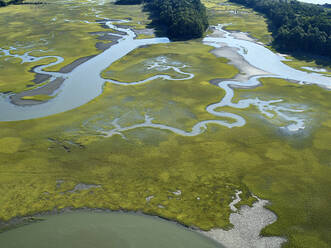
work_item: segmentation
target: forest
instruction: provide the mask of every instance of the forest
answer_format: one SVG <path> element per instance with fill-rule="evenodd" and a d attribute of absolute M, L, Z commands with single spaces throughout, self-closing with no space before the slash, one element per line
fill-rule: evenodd
<path fill-rule="evenodd" d="M 0 7 L 2 7 L 13 4 L 19 4 L 23 3 L 23 0 L 9 0 L 11 1 L 0 0 Z"/>
<path fill-rule="evenodd" d="M 185 40 L 194 38 L 198 38 L 202 37 L 205 31 L 208 27 L 208 20 L 205 7 L 199 0 L 147 0 L 143 1 L 139 0 L 118 0 L 115 4 L 137 4 L 144 3 L 144 7 L 150 14 L 152 21 L 152 25 L 158 28 L 165 29 L 165 32 L 168 37 L 173 40 Z"/>
<path fill-rule="evenodd" d="M 263 14 L 268 18 L 270 26 L 274 39 L 273 45 L 279 50 L 287 52 L 306 52 L 312 54 L 322 55 L 327 57 L 331 57 L 331 13 L 330 9 L 318 5 L 302 3 L 295 1 L 260 0 L 229 0 L 229 1 L 247 6 Z"/>

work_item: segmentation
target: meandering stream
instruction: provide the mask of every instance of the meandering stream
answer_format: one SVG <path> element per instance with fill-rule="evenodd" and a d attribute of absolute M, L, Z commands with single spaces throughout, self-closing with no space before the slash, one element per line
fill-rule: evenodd
<path fill-rule="evenodd" d="M 50 57 L 58 59 L 57 61 L 48 65 L 38 66 L 33 70 L 37 73 L 50 75 L 54 78 L 63 78 L 65 79 L 61 87 L 56 93 L 56 97 L 48 102 L 39 105 L 27 106 L 18 106 L 11 103 L 8 95 L 0 94 L 0 121 L 11 121 L 31 119 L 48 116 L 54 114 L 59 113 L 76 108 L 92 100 L 102 93 L 102 87 L 106 80 L 100 77 L 100 73 L 111 64 L 129 53 L 140 46 L 154 44 L 165 43 L 169 42 L 169 38 L 134 39 L 136 36 L 134 32 L 127 28 L 120 28 L 114 25 L 114 23 L 122 23 L 123 21 L 114 22 L 109 21 L 105 22 L 108 27 L 117 31 L 125 33 L 119 41 L 108 49 L 75 68 L 71 73 L 48 72 L 42 70 L 46 68 L 60 63 L 64 60 L 60 57 L 48 56 L 38 57 L 30 56 L 28 52 L 23 55 L 13 55 L 13 57 L 22 58 L 22 63 L 35 61 Z M 2 49 L 1 51 L 10 56 L 9 51 Z"/>
<path fill-rule="evenodd" d="M 197 135 L 207 130 L 207 124 L 213 123 L 231 128 L 243 126 L 246 122 L 242 116 L 228 112 L 218 111 L 221 107 L 228 106 L 243 109 L 252 105 L 256 106 L 263 115 L 271 119 L 275 114 L 289 123 L 285 127 L 290 131 L 296 131 L 305 128 L 304 119 L 291 115 L 295 113 L 299 113 L 304 110 L 275 105 L 283 99 L 273 99 L 269 101 L 258 99 L 243 99 L 236 103 L 232 102 L 234 94 L 233 87 L 242 88 L 253 88 L 260 84 L 258 79 L 262 77 L 276 77 L 294 81 L 301 84 L 316 84 L 327 89 L 331 89 L 331 78 L 317 73 L 309 73 L 291 68 L 282 62 L 285 58 L 254 42 L 233 37 L 230 32 L 223 30 L 223 25 L 219 25 L 214 28 L 223 34 L 217 37 L 205 37 L 202 43 L 218 48 L 226 46 L 236 49 L 238 54 L 251 65 L 270 74 L 251 77 L 248 81 L 228 80 L 219 82 L 218 86 L 226 92 L 225 97 L 218 102 L 205 107 L 207 111 L 217 117 L 224 117 L 234 119 L 230 122 L 219 120 L 207 120 L 200 122 L 193 126 L 192 131 L 188 132 L 177 128 L 161 124 L 152 123 L 152 116 L 145 116 L 145 122 L 128 127 L 121 127 L 113 121 L 114 129 L 103 133 L 108 136 L 141 127 L 149 127 L 168 130 L 180 135 L 189 136 Z M 56 56 L 33 57 L 27 53 L 20 55 L 11 55 L 10 50 L 0 49 L 5 55 L 19 58 L 25 63 L 40 60 L 44 58 L 57 58 L 56 62 L 36 67 L 34 72 L 49 75 L 53 78 L 63 78 L 64 82 L 52 100 L 38 105 L 28 106 L 18 106 L 10 102 L 9 95 L 0 95 L 0 121 L 10 121 L 30 119 L 47 116 L 76 108 L 90 101 L 102 93 L 102 86 L 107 81 L 115 84 L 128 86 L 147 83 L 159 78 L 166 80 L 188 80 L 195 76 L 191 73 L 184 72 L 186 65 L 182 66 L 167 65 L 163 62 L 154 64 L 154 67 L 163 66 L 185 76 L 178 78 L 160 74 L 141 81 L 133 82 L 124 82 L 103 79 L 99 74 L 107 67 L 140 46 L 153 44 L 166 43 L 170 42 L 167 38 L 135 39 L 135 33 L 128 28 L 119 27 L 115 25 L 126 21 L 103 21 L 110 28 L 123 33 L 117 43 L 108 49 L 77 67 L 71 73 L 45 72 L 44 69 L 62 62 L 63 58 Z"/>

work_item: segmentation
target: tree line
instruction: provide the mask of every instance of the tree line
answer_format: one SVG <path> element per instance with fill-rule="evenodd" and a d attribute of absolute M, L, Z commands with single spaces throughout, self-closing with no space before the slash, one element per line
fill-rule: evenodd
<path fill-rule="evenodd" d="M 139 4 L 144 3 L 144 9 L 150 12 L 150 16 L 152 19 L 152 25 L 165 30 L 166 35 L 171 39 L 176 40 L 185 40 L 193 38 L 197 38 L 202 37 L 205 31 L 208 27 L 208 20 L 205 7 L 200 0 L 117 0 L 115 4 Z"/>
<path fill-rule="evenodd" d="M 273 43 L 275 47 L 283 51 L 290 52 L 306 52 L 331 57 L 331 12 L 329 8 L 317 5 L 302 3 L 294 0 L 229 0 L 229 1 L 247 6 L 263 14 L 268 18 L 274 39 Z"/>
<path fill-rule="evenodd" d="M 2 7 L 13 4 L 22 4 L 23 2 L 23 0 L 9 0 L 11 1 L 0 0 L 0 7 Z"/>

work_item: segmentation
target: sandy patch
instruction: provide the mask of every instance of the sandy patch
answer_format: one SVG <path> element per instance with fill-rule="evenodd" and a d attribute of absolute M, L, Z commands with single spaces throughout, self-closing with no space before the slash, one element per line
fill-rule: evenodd
<path fill-rule="evenodd" d="M 232 210 L 236 210 L 236 212 L 230 214 L 230 223 L 234 226 L 231 230 L 213 229 L 207 232 L 203 231 L 201 233 L 213 239 L 228 248 L 280 248 L 283 243 L 287 240 L 282 237 L 264 237 L 260 236 L 260 233 L 263 228 L 273 223 L 277 220 L 277 216 L 271 211 L 264 207 L 269 204 L 269 202 L 254 196 L 257 200 L 252 207 L 245 205 L 241 207 L 239 211 L 230 203 L 230 207 L 232 206 Z M 236 196 L 234 200 L 236 203 L 240 201 L 240 196 L 239 198 L 240 191 L 237 191 Z"/>
<path fill-rule="evenodd" d="M 155 31 L 156 30 L 147 28 L 145 29 L 133 29 L 133 30 L 137 36 L 140 35 L 147 35 L 151 36 L 155 35 Z"/>
<path fill-rule="evenodd" d="M 89 184 L 80 183 L 78 184 L 74 187 L 75 188 L 69 191 L 64 192 L 66 193 L 66 192 L 70 193 L 74 193 L 82 190 L 87 190 L 93 188 L 101 188 L 101 185 Z"/>
<path fill-rule="evenodd" d="M 213 32 L 207 36 L 212 37 L 214 37 L 225 38 L 226 34 L 227 33 L 222 30 L 217 29 L 213 27 L 208 28 Z"/>
<path fill-rule="evenodd" d="M 222 57 L 226 58 L 230 61 L 229 64 L 231 64 L 235 66 L 235 67 L 239 69 L 240 73 L 236 75 L 233 79 L 233 80 L 240 81 L 246 81 L 250 78 L 254 76 L 265 75 L 270 75 L 270 74 L 251 65 L 238 53 L 238 49 L 227 46 L 224 46 L 220 48 L 216 48 L 211 51 L 211 53 L 218 57 Z"/>
<path fill-rule="evenodd" d="M 248 34 L 244 32 L 231 32 L 231 34 L 230 35 L 235 38 L 238 39 L 246 40 L 252 42 L 256 42 L 256 39 L 255 39 Z"/>

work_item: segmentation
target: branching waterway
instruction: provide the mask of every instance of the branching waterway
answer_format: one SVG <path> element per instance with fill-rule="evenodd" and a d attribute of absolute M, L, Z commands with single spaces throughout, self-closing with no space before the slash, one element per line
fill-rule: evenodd
<path fill-rule="evenodd" d="M 136 35 L 133 31 L 127 28 L 120 28 L 113 24 L 119 24 L 126 21 L 108 21 L 103 23 L 112 29 L 124 33 L 118 41 L 119 42 L 108 49 L 75 68 L 72 72 L 68 73 L 52 72 L 44 72 L 45 68 L 61 63 L 63 59 L 57 56 L 49 56 L 35 57 L 26 53 L 22 55 L 17 54 L 13 55 L 9 52 L 15 48 L 5 49 L 0 49 L 4 56 L 10 56 L 21 59 L 23 63 L 34 62 L 46 58 L 56 58 L 58 61 L 45 65 L 39 66 L 34 69 L 36 73 L 49 75 L 53 78 L 64 78 L 63 83 L 57 92 L 55 98 L 45 103 L 31 106 L 17 106 L 10 101 L 10 95 L 1 94 L 0 99 L 0 121 L 10 121 L 30 119 L 47 116 L 76 108 L 92 100 L 102 93 L 102 87 L 106 80 L 101 77 L 100 73 L 111 64 L 129 53 L 140 46 L 170 42 L 168 38 L 135 39 Z"/>
<path fill-rule="evenodd" d="M 19 58 L 24 63 L 34 62 L 46 58 L 52 58 L 57 60 L 47 65 L 37 66 L 33 71 L 37 73 L 49 75 L 51 80 L 62 79 L 63 83 L 59 89 L 53 93 L 54 99 L 41 104 L 30 106 L 17 106 L 10 101 L 10 95 L 2 95 L 0 99 L 0 108 L 1 112 L 0 121 L 9 121 L 31 119 L 50 115 L 76 108 L 90 101 L 102 93 L 102 87 L 106 81 L 114 84 L 126 86 L 152 83 L 154 79 L 173 80 L 188 80 L 194 77 L 193 73 L 184 72 L 188 65 L 176 64 L 169 64 L 166 57 L 160 57 L 145 69 L 157 69 L 160 73 L 141 81 L 127 82 L 103 79 L 100 75 L 103 70 L 138 47 L 145 45 L 164 43 L 170 42 L 167 38 L 135 39 L 135 33 L 129 28 L 115 26 L 126 21 L 122 20 L 117 21 L 103 20 L 103 24 L 122 34 L 113 34 L 120 37 L 117 43 L 98 55 L 90 59 L 73 69 L 71 73 L 49 72 L 43 70 L 47 68 L 63 62 L 63 58 L 56 56 L 50 56 L 36 57 L 27 52 L 22 55 L 10 53 L 16 48 L 1 49 L 3 56 Z M 237 114 L 221 111 L 226 106 L 239 109 L 244 109 L 255 105 L 264 117 L 270 118 L 277 117 L 288 124 L 283 127 L 290 131 L 295 131 L 305 128 L 305 119 L 295 115 L 305 110 L 279 104 L 283 99 L 262 100 L 258 98 L 240 100 L 236 103 L 232 101 L 234 96 L 234 88 L 254 88 L 260 85 L 259 78 L 264 77 L 274 77 L 286 79 L 302 84 L 316 84 L 327 89 L 331 89 L 331 78 L 315 73 L 309 73 L 294 69 L 282 63 L 285 58 L 271 51 L 265 47 L 252 41 L 238 38 L 223 29 L 223 25 L 218 25 L 213 28 L 219 34 L 205 37 L 203 43 L 217 48 L 228 47 L 234 49 L 243 60 L 251 66 L 264 72 L 263 75 L 253 75 L 245 80 L 236 78 L 229 80 L 219 80 L 217 84 L 226 94 L 220 101 L 206 106 L 206 111 L 218 118 L 229 118 L 233 121 L 221 120 L 206 120 L 199 122 L 193 126 L 191 131 L 186 131 L 163 124 L 152 122 L 153 117 L 146 115 L 145 122 L 122 128 L 117 122 L 120 117 L 115 119 L 112 123 L 113 129 L 101 132 L 108 137 L 117 134 L 123 135 L 123 132 L 137 128 L 147 127 L 167 130 L 183 136 L 194 136 L 200 134 L 206 130 L 208 124 L 216 124 L 230 128 L 243 126 L 246 122 L 244 118 Z M 161 71 L 171 70 L 184 77 L 175 77 L 161 73 Z"/>

